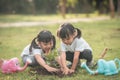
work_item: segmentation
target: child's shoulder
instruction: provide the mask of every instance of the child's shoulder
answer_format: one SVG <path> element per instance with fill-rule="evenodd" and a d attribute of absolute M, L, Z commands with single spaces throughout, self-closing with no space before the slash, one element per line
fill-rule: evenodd
<path fill-rule="evenodd" d="M 81 43 L 85 42 L 84 38 L 80 37 L 81 38 L 77 38 L 73 41 L 80 43 Z"/>
<path fill-rule="evenodd" d="M 81 38 L 75 38 L 75 40 L 84 40 L 83 37 L 79 37 Z"/>

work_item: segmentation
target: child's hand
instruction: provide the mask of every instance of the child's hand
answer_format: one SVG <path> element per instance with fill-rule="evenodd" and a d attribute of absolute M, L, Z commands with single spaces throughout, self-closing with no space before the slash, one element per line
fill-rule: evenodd
<path fill-rule="evenodd" d="M 27 58 L 26 62 L 29 64 L 33 63 L 31 62 L 33 61 L 29 58 Z"/>
<path fill-rule="evenodd" d="M 69 71 L 70 74 L 75 72 L 75 70 L 71 69 Z"/>
<path fill-rule="evenodd" d="M 61 70 L 59 69 L 58 69 L 51 67 L 47 65 L 44 67 L 46 68 L 48 72 L 56 72 Z"/>
<path fill-rule="evenodd" d="M 69 74 L 69 70 L 70 70 L 68 67 L 63 70 L 63 74 L 68 75 Z"/>
<path fill-rule="evenodd" d="M 64 70 L 61 66 L 60 70 L 63 72 Z"/>

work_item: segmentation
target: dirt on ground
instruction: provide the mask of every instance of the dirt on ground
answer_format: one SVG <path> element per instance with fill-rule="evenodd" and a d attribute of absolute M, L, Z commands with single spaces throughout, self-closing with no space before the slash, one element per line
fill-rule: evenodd
<path fill-rule="evenodd" d="M 50 75 L 59 76 L 57 77 L 61 78 L 65 76 L 72 76 L 72 74 L 66 75 L 63 74 L 62 71 L 54 72 L 48 72 L 45 68 L 39 67 L 35 68 L 30 68 L 29 73 L 32 75 L 37 75 L 35 74 L 42 75 Z"/>
<path fill-rule="evenodd" d="M 74 18 L 70 19 L 58 20 L 44 21 L 45 22 L 41 21 L 39 21 L 33 22 L 35 21 L 31 22 L 16 22 L 10 23 L 12 22 L 8 23 L 4 23 L 0 22 L 0 27 L 28 27 L 35 26 L 39 26 L 43 25 L 41 26 L 45 25 L 56 24 L 61 24 L 67 22 L 71 22 L 69 23 L 73 22 L 71 23 L 82 22 L 91 22 L 105 20 L 109 20 L 110 18 L 111 17 L 106 17 L 102 16 L 104 17 L 100 17 L 88 18 Z"/>

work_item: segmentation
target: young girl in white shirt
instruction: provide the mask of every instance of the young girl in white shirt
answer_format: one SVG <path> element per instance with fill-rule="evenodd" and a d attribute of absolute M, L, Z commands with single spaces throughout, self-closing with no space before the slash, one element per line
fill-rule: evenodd
<path fill-rule="evenodd" d="M 38 37 L 36 37 L 32 40 L 31 44 L 27 45 L 24 49 L 21 55 L 23 63 L 27 63 L 26 62 L 28 58 L 31 60 L 31 64 L 30 62 L 29 66 L 36 66 L 40 65 L 46 69 L 47 71 L 51 72 L 55 72 L 59 70 L 59 69 L 54 68 L 50 66 L 46 63 L 45 59 L 52 49 L 53 50 L 55 48 L 56 42 L 55 38 L 50 31 L 44 30 L 40 32 L 37 36 Z"/>
<path fill-rule="evenodd" d="M 70 73 L 74 73 L 77 65 L 79 63 L 80 59 L 85 59 L 88 66 L 90 65 L 92 61 L 92 56 L 93 58 L 92 53 L 92 49 L 88 43 L 81 37 L 81 33 L 80 29 L 76 28 L 73 28 L 75 27 L 71 24 L 69 23 L 65 23 L 63 24 L 62 24 L 57 32 L 57 36 L 62 40 L 61 45 L 60 51 L 60 55 L 57 59 L 57 61 L 60 65 L 61 66 L 61 70 L 62 70 L 65 75 L 66 73 L 66 75 Z M 66 64 L 66 60 L 70 61 L 72 64 L 71 68 L 69 69 Z"/>

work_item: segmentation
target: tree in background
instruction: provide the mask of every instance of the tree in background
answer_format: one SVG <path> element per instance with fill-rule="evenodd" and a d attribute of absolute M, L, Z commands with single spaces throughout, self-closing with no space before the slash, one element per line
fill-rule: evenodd
<path fill-rule="evenodd" d="M 92 4 L 91 6 L 92 2 L 91 4 L 92 0 L 83 0 L 83 4 L 84 10 L 86 14 L 87 17 L 89 17 L 89 13 L 93 12 L 92 11 Z"/>
<path fill-rule="evenodd" d="M 58 10 L 57 5 L 58 7 L 59 1 L 60 0 L 34 0 L 34 2 L 36 10 L 36 14 L 56 14 Z"/>
<path fill-rule="evenodd" d="M 120 0 L 118 0 L 118 4 L 117 8 L 118 16 L 120 16 Z"/>
<path fill-rule="evenodd" d="M 66 15 L 66 6 L 67 0 L 59 0 L 59 6 L 60 12 L 64 19 L 65 17 L 66 19 L 65 13 Z"/>
<path fill-rule="evenodd" d="M 109 3 L 108 0 L 94 0 L 96 4 L 96 10 L 98 11 L 99 15 L 103 14 L 107 14 L 109 12 L 109 8 L 108 3 Z"/>
<path fill-rule="evenodd" d="M 109 0 L 110 12 L 111 19 L 112 18 L 114 18 L 115 14 L 115 12 L 114 9 L 115 11 L 114 6 L 113 0 Z"/>
<path fill-rule="evenodd" d="M 30 7 L 29 11 L 30 10 L 32 14 L 35 14 L 36 13 L 34 0 L 27 0 L 29 3 Z"/>
<path fill-rule="evenodd" d="M 66 15 L 68 13 L 73 13 L 77 14 L 78 13 L 82 13 L 87 14 L 87 17 L 89 17 L 89 13 L 93 13 L 94 11 L 98 11 L 100 15 L 101 14 L 106 14 L 110 13 L 110 17 L 111 15 L 112 19 L 115 15 L 115 11 L 116 13 L 117 11 L 120 16 L 120 0 L 0 0 L 0 13 L 5 14 L 56 14 L 59 10 L 59 13 L 63 16 L 61 17 L 66 18 L 65 14 Z M 57 7 L 58 5 L 59 7 L 59 8 Z"/>

